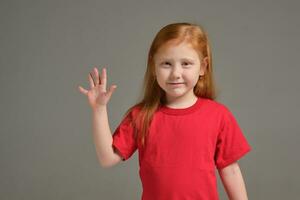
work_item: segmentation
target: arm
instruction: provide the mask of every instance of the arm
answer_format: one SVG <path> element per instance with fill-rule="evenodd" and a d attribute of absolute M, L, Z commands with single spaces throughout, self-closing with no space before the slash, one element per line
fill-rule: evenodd
<path fill-rule="evenodd" d="M 88 97 L 89 104 L 92 108 L 93 112 L 93 133 L 94 139 L 98 160 L 101 166 L 105 167 L 109 167 L 115 164 L 121 160 L 121 158 L 114 150 L 112 144 L 113 140 L 109 125 L 107 113 L 107 108 L 106 106 L 112 94 L 116 87 L 116 85 L 110 87 L 108 92 L 106 89 L 107 78 L 106 69 L 107 68 L 103 68 L 100 77 L 98 70 L 95 66 L 92 73 L 88 75 L 90 86 L 90 90 L 87 90 L 80 86 L 78 88 L 80 92 Z M 93 78 L 92 74 L 95 76 Z"/>
<path fill-rule="evenodd" d="M 109 125 L 108 118 L 107 110 L 106 105 L 105 107 L 101 107 L 97 109 L 93 109 L 93 135 L 98 159 L 102 167 L 110 167 L 118 163 L 122 159 L 114 150 L 112 144 L 113 140 L 111 132 Z"/>
<path fill-rule="evenodd" d="M 220 176 L 225 189 L 230 200 L 248 200 L 247 194 L 244 182 L 240 168 L 237 162 L 235 162 L 231 164 L 230 165 L 218 170 Z"/>

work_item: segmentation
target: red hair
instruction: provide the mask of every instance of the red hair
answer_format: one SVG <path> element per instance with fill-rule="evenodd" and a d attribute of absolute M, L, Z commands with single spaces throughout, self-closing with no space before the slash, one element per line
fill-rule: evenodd
<path fill-rule="evenodd" d="M 158 108 L 166 103 L 165 91 L 160 88 L 155 77 L 155 73 L 154 56 L 160 47 L 169 41 L 173 40 L 179 43 L 184 42 L 191 44 L 194 49 L 198 54 L 201 61 L 204 57 L 208 57 L 208 64 L 204 76 L 199 77 L 198 81 L 193 90 L 196 96 L 214 100 L 216 97 L 215 86 L 213 78 L 212 59 L 211 50 L 207 34 L 201 25 L 183 22 L 181 23 L 174 23 L 164 26 L 156 35 L 150 47 L 148 55 L 147 69 L 144 76 L 143 89 L 143 96 L 141 100 L 126 111 L 125 116 L 127 116 L 134 108 L 138 108 L 139 111 L 137 115 L 132 117 L 132 122 L 135 132 L 136 139 L 138 144 L 145 145 L 146 139 L 153 115 Z"/>

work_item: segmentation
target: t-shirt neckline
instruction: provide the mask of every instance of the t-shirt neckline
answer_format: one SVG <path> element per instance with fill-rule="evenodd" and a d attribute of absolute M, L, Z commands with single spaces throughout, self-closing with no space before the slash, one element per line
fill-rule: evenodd
<path fill-rule="evenodd" d="M 197 101 L 192 105 L 188 107 L 184 108 L 172 108 L 165 105 L 161 105 L 160 108 L 161 111 L 167 114 L 177 115 L 181 115 L 191 113 L 195 111 L 195 110 L 199 108 L 204 100 L 203 98 L 199 97 L 197 97 Z"/>

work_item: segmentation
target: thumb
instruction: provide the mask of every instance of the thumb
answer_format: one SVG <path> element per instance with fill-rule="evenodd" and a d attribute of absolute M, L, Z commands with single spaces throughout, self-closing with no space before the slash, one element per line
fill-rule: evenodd
<path fill-rule="evenodd" d="M 111 86 L 110 87 L 108 93 L 109 98 L 110 98 L 112 94 L 115 90 L 117 87 L 117 85 L 113 85 Z"/>

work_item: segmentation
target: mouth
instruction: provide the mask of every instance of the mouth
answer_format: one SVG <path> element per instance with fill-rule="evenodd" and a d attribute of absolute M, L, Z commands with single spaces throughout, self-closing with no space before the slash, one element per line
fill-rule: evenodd
<path fill-rule="evenodd" d="M 170 83 L 168 84 L 176 85 L 181 84 L 185 84 L 183 83 Z"/>
<path fill-rule="evenodd" d="M 181 87 L 185 84 L 183 83 L 167 83 L 171 86 L 169 87 Z"/>

